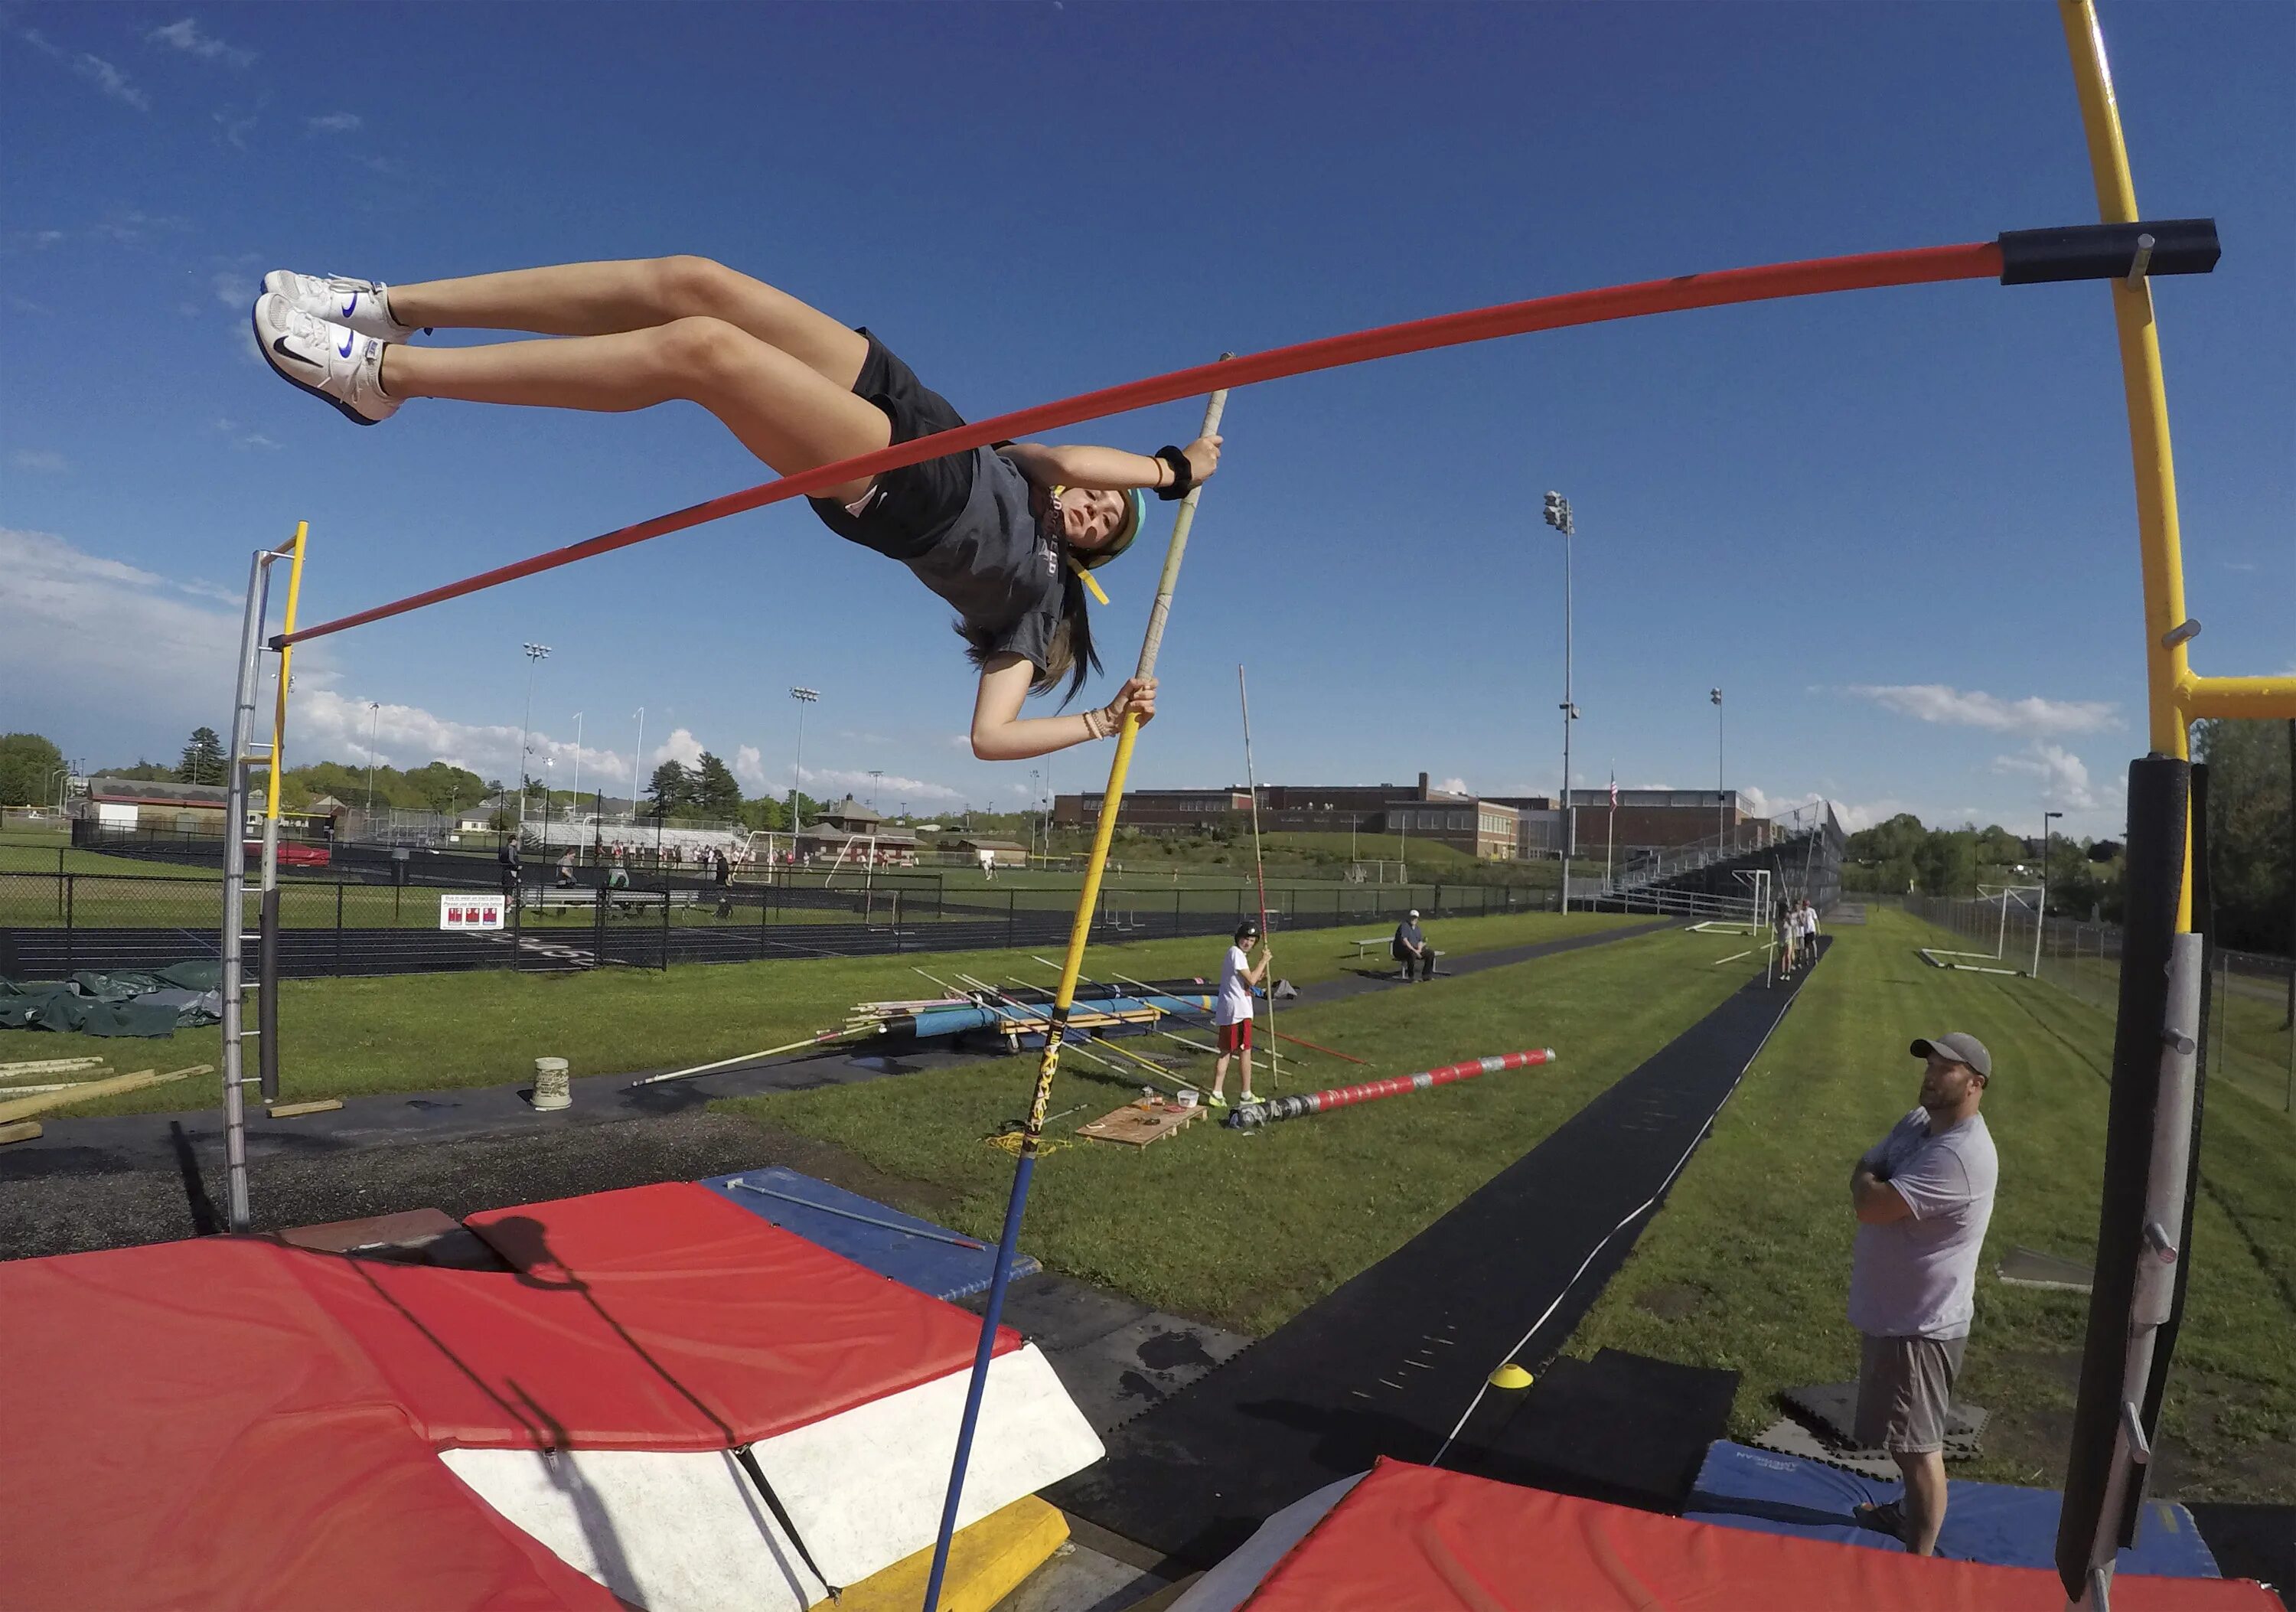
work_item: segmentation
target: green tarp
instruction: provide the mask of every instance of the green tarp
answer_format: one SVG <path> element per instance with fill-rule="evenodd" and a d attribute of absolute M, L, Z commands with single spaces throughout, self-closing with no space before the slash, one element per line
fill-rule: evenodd
<path fill-rule="evenodd" d="M 0 1029 L 44 1029 L 102 1036 L 166 1037 L 179 1028 L 217 1023 L 220 1017 L 220 964 L 195 959 L 152 972 L 76 973 L 70 981 L 16 981 L 0 975 Z"/>

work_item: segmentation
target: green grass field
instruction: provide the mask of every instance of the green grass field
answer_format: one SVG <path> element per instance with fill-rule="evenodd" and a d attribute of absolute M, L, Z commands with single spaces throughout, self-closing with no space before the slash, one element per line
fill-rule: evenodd
<path fill-rule="evenodd" d="M 1866 928 L 1839 928 L 1834 948 L 1718 1122 L 1713 1133 L 1569 1347 L 1582 1356 L 1604 1345 L 1742 1373 L 1733 1432 L 1748 1435 L 1775 1419 L 1778 1388 L 1854 1376 L 1857 1342 L 1843 1316 L 1853 1225 L 1845 1194 L 1849 1163 L 1913 1104 L 1918 1072 L 1905 1046 L 1916 1034 L 1965 1028 L 1988 1043 L 1997 1067 L 1983 1108 L 2001 1156 L 2002 1181 L 1980 1271 L 1978 1320 L 1959 1394 L 1995 1410 L 1983 1460 L 1956 1474 L 2030 1485 L 2059 1481 L 2087 1302 L 2080 1295 L 2008 1287 L 1993 1277 L 1997 1262 L 2015 1245 L 2086 1261 L 2093 1253 L 2112 1029 L 2108 1014 L 2043 982 L 1932 970 L 1913 953 L 1940 933 L 1880 905 Z M 2189 1304 L 2154 1481 L 2168 1494 L 2296 1501 L 2296 1124 L 2239 1087 L 2210 1086 Z"/>
<path fill-rule="evenodd" d="M 1266 1332 L 1408 1239 L 1707 1012 L 1747 978 L 1750 965 L 1712 968 L 1712 937 L 1668 932 L 1416 988 L 1277 1015 L 1277 1026 L 1372 1061 L 1367 1068 L 1308 1055 L 1292 1069 L 1286 1090 L 1316 1089 L 1536 1045 L 1557 1049 L 1557 1065 L 1508 1073 L 1246 1134 L 1207 1122 L 1142 1150 L 1082 1140 L 1043 1157 L 1037 1169 L 1024 1246 L 1048 1264 L 1170 1310 L 1254 1334 Z M 1025 1108 L 1036 1060 L 1023 1057 L 858 1086 L 733 1100 L 724 1105 L 764 1124 L 833 1143 L 892 1174 L 931 1186 L 934 1212 L 964 1231 L 993 1238 L 1000 1224 L 1013 1159 L 981 1139 Z M 1057 1137 L 1137 1096 L 1141 1080 L 1063 1059 L 1050 1111 L 1078 1108 L 1051 1129 Z M 1211 1059 L 1186 1054 L 1185 1078 L 1208 1083 Z"/>
<path fill-rule="evenodd" d="M 783 1043 L 840 1023 L 855 1002 L 936 995 L 917 967 L 947 979 L 955 969 L 1003 983 L 1007 975 L 1050 984 L 1052 973 L 1021 950 L 697 965 L 661 972 L 613 969 L 562 975 L 502 971 L 284 982 L 281 993 L 283 1101 L 504 1083 L 529 1077 L 536 1056 L 568 1056 L 578 1075 L 702 1063 Z M 0 1062 L 103 1056 L 116 1071 L 218 1062 L 221 1032 L 213 1026 L 146 1041 L 33 1031 L 0 1036 Z M 1447 922 L 1429 933 L 1453 955 L 1616 926 L 1637 920 L 1597 916 L 1529 913 Z M 1209 936 L 1093 949 L 1086 966 L 1149 979 L 1192 975 L 1217 968 L 1223 942 Z M 1279 972 L 1300 983 L 1332 977 L 1355 960 L 1341 934 L 1312 931 L 1277 938 Z M 72 1107 L 69 1114 L 175 1111 L 216 1105 L 217 1082 L 202 1077 Z"/>

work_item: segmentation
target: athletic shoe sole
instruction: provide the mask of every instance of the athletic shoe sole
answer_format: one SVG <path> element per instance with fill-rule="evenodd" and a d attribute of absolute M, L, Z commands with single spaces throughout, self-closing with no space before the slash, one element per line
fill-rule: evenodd
<path fill-rule="evenodd" d="M 365 426 L 377 425 L 381 422 L 368 418 L 348 403 L 300 379 L 283 366 L 280 357 L 265 344 L 261 326 L 250 307 L 250 329 L 258 347 L 275 373 L 290 384 L 332 407 L 354 423 Z"/>

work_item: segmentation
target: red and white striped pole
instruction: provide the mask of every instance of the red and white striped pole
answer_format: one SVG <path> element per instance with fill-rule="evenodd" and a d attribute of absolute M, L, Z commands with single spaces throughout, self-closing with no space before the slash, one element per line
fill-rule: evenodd
<path fill-rule="evenodd" d="M 1224 1122 L 1229 1129 L 1249 1129 L 1286 1119 L 1425 1090 L 1504 1070 L 1549 1064 L 1557 1057 L 1552 1049 L 1521 1050 L 1466 1061 L 1414 1073 L 1239 1106 Z"/>

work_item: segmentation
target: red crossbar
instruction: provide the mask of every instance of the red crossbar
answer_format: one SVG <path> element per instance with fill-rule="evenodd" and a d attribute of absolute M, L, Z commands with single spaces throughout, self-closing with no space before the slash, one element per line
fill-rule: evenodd
<path fill-rule="evenodd" d="M 1529 333 L 1682 310 L 1845 291 L 1998 277 L 2004 266 L 2000 246 L 1988 242 L 1800 261 L 1714 272 L 1541 298 L 1338 335 L 1199 366 L 977 422 L 756 486 L 271 639 L 273 648 L 330 635 L 637 544 L 671 532 L 936 457 L 1205 393 L 1367 361 Z"/>

